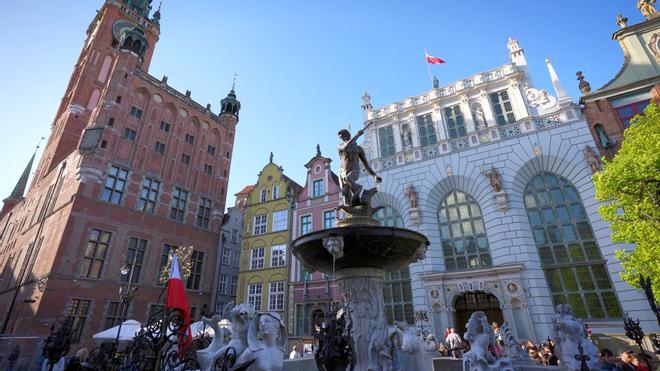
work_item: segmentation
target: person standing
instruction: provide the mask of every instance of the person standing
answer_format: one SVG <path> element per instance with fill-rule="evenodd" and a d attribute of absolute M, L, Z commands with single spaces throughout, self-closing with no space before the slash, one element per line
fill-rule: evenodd
<path fill-rule="evenodd" d="M 495 340 L 495 344 L 494 351 L 496 357 L 500 357 L 503 343 L 503 339 L 502 337 L 501 330 L 498 323 L 495 321 L 493 321 L 492 324 L 493 331 Z"/>
<path fill-rule="evenodd" d="M 621 368 L 616 365 L 615 360 L 613 353 L 609 349 L 605 348 L 601 350 L 600 355 L 600 362 L 601 370 L 621 371 Z"/>
<path fill-rule="evenodd" d="M 462 341 L 460 335 L 456 333 L 454 328 L 450 328 L 450 332 L 446 340 L 449 346 L 451 353 L 454 358 L 462 358 L 462 348 L 463 350 Z"/>
<path fill-rule="evenodd" d="M 621 366 L 622 371 L 635 371 L 635 367 L 632 363 L 631 354 L 627 351 L 620 352 Z"/>
<path fill-rule="evenodd" d="M 302 358 L 302 355 L 300 351 L 299 352 L 299 347 L 298 345 L 294 345 L 292 350 L 289 356 L 289 359 L 298 359 Z"/>

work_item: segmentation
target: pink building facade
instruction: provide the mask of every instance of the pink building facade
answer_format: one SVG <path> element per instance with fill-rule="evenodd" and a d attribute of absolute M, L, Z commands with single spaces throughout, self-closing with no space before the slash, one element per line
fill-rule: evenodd
<path fill-rule="evenodd" d="M 309 347 L 313 342 L 314 327 L 324 321 L 324 313 L 329 309 L 329 303 L 340 303 L 341 296 L 331 276 L 323 273 L 306 271 L 298 260 L 292 255 L 290 267 L 290 272 L 288 324 L 290 344 L 302 341 Z M 296 202 L 296 208 L 293 215 L 293 239 L 314 231 L 335 227 L 336 223 L 336 208 L 340 202 L 341 195 L 337 176 L 331 169 L 331 159 L 322 156 L 318 145 L 317 154 L 304 166 L 308 169 L 305 185 Z"/>

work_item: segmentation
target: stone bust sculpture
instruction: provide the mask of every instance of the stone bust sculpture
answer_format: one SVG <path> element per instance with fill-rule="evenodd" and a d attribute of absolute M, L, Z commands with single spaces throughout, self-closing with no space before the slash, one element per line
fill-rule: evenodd
<path fill-rule="evenodd" d="M 248 331 L 248 342 L 249 346 L 238 358 L 236 362 L 237 367 L 247 366 L 246 371 L 280 371 L 283 367 L 284 351 L 287 341 L 287 334 L 281 318 L 279 314 L 275 312 L 263 312 L 258 314 L 253 318 Z"/>

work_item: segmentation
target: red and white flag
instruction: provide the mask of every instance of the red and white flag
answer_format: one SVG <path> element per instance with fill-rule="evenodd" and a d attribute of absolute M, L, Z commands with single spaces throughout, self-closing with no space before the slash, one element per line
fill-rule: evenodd
<path fill-rule="evenodd" d="M 172 261 L 167 286 L 167 293 L 166 308 L 178 309 L 182 312 L 183 318 L 183 323 L 179 329 L 178 339 L 182 349 L 192 342 L 192 333 L 190 327 L 190 316 L 189 307 L 186 295 L 184 284 L 181 279 L 177 254 L 175 252 L 172 257 Z"/>
<path fill-rule="evenodd" d="M 425 51 L 425 58 L 428 64 L 441 64 L 446 63 L 445 61 L 437 57 L 432 56 L 428 54 L 429 53 Z"/>

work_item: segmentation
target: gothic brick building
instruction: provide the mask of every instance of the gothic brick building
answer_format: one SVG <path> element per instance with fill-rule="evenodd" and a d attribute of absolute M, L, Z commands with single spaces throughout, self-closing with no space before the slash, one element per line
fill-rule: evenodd
<path fill-rule="evenodd" d="M 84 345 L 89 347 L 92 335 L 128 317 L 143 322 L 158 301 L 163 288 L 159 283 L 159 271 L 169 250 L 178 246 L 193 246 L 191 275 L 187 280 L 188 297 L 194 320 L 206 306 L 212 307 L 213 279 L 235 132 L 240 106 L 233 89 L 221 103 L 220 113 L 212 113 L 209 105 L 203 106 L 192 100 L 189 92 L 183 94 L 168 85 L 167 78 L 158 79 L 147 73 L 159 34 L 160 10 L 150 15 L 150 0 L 106 0 L 87 30 L 87 37 L 52 125 L 52 131 L 25 196 L 32 160 L 11 196 L 5 200 L 0 220 L 0 332 L 11 335 L 34 336 L 36 341 L 49 333 L 50 325 L 59 317 L 74 317 L 74 350 Z M 129 280 L 129 274 L 121 275 L 120 267 L 129 267 L 133 284 L 139 288 L 127 309 L 119 304 L 118 288 Z"/>

